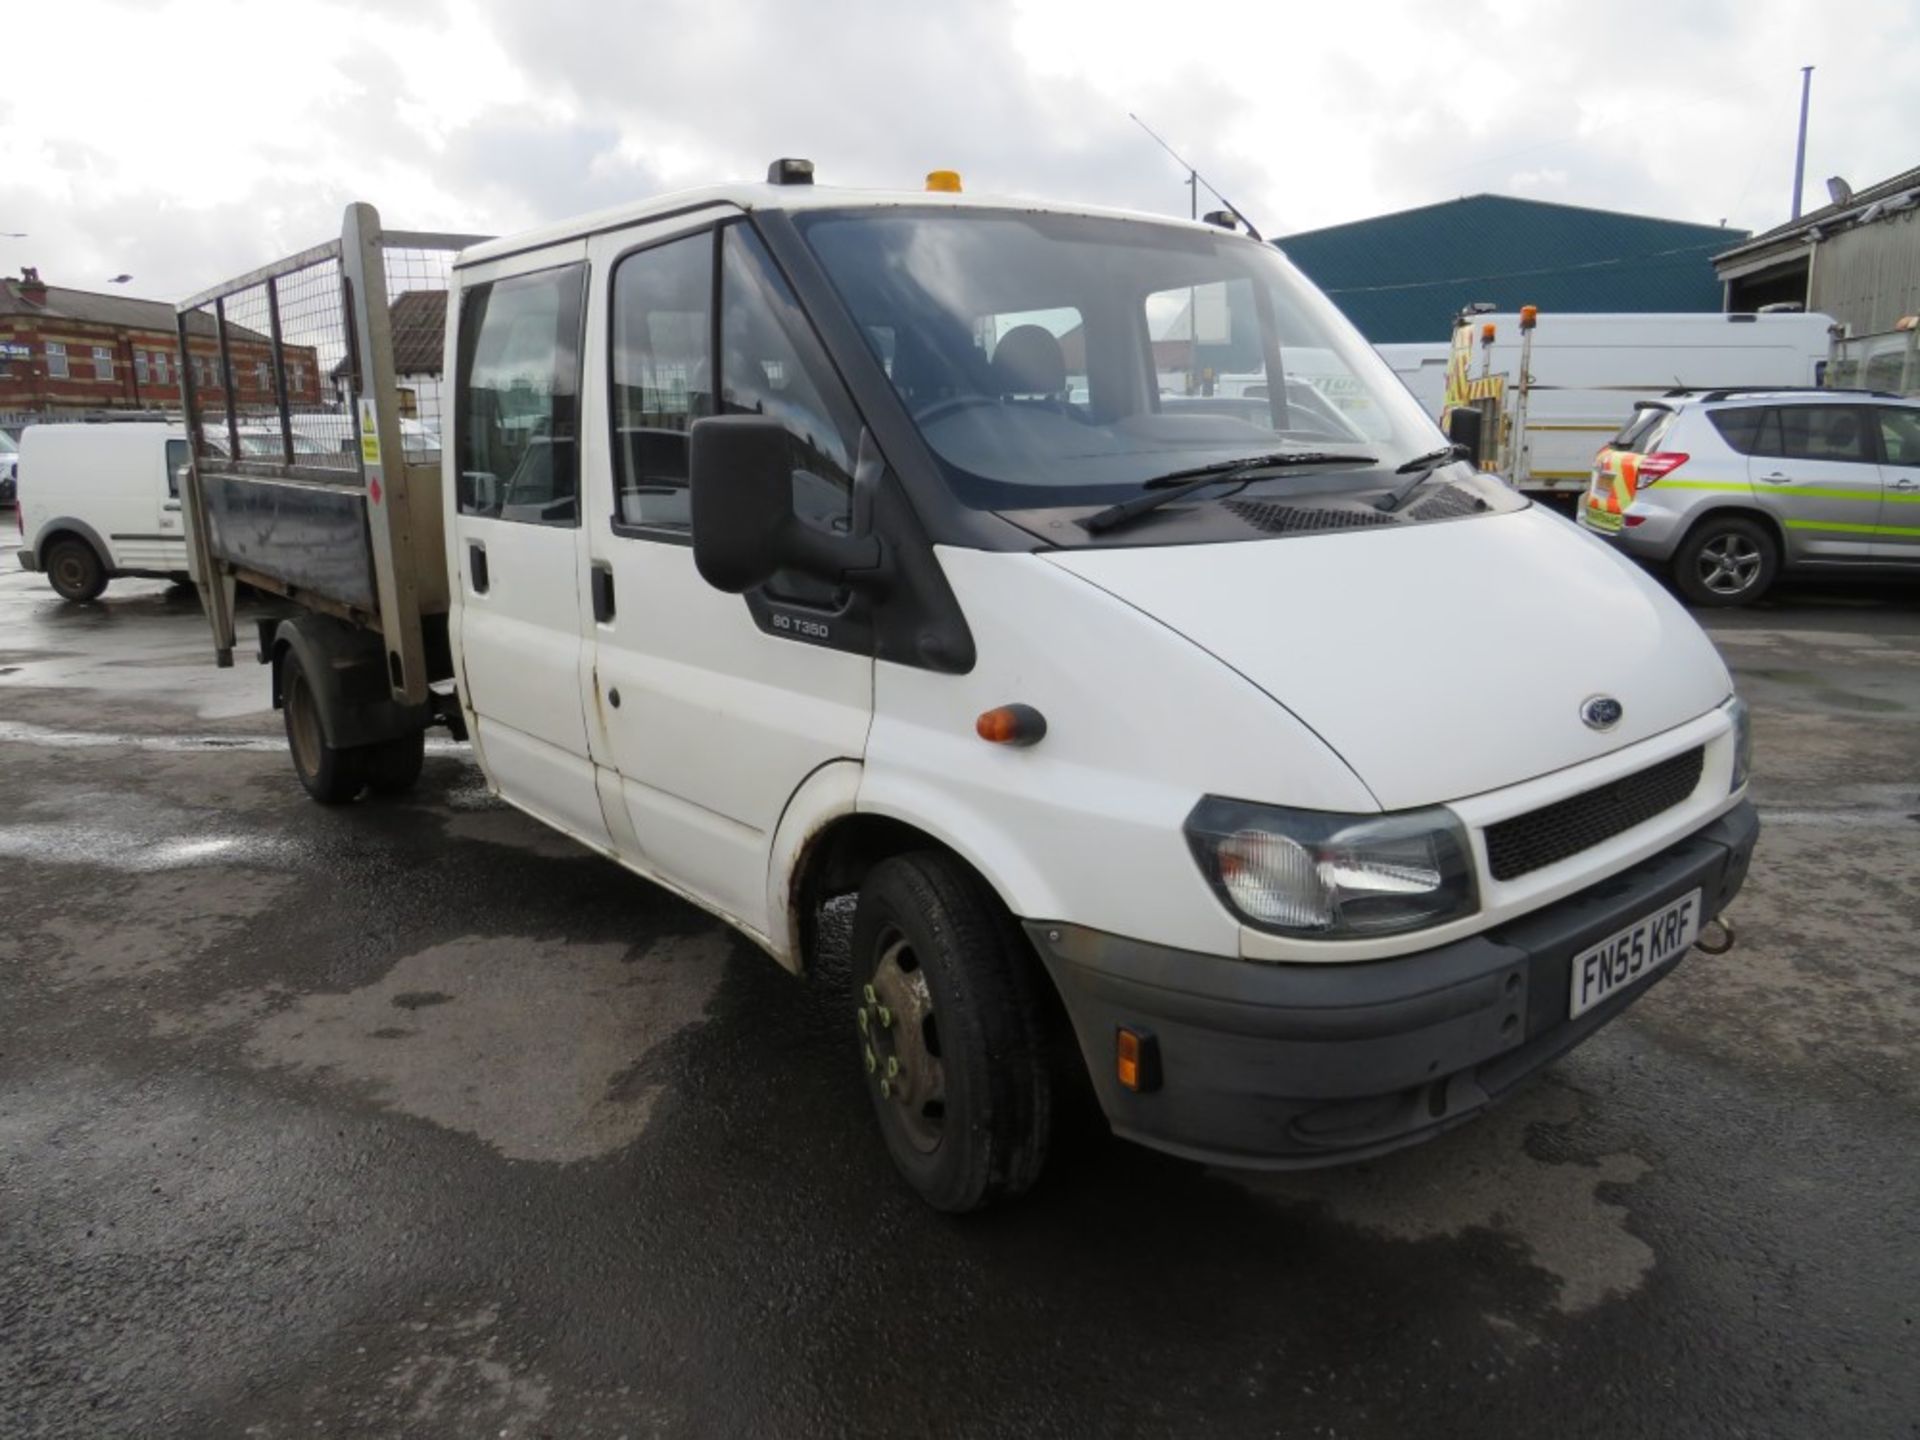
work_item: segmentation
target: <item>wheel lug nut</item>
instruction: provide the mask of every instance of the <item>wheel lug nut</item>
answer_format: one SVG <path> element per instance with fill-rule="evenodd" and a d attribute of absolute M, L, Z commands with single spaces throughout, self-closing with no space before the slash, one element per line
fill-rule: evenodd
<path fill-rule="evenodd" d="M 891 1085 L 888 1080 L 883 1078 L 879 1083 L 879 1087 L 880 1093 L 883 1098 L 891 1098 Z"/>
<path fill-rule="evenodd" d="M 867 1005 L 872 1005 L 876 1003 L 876 993 L 873 985 L 870 983 L 863 985 L 862 996 Z"/>
<path fill-rule="evenodd" d="M 890 1056 L 887 1061 L 886 1066 L 886 1073 L 889 1078 L 897 1077 L 899 1073 L 900 1067 L 898 1057 Z"/>
<path fill-rule="evenodd" d="M 877 1017 L 881 1028 L 890 1028 L 892 1024 L 892 1017 L 889 1007 L 880 1004 L 877 1008 Z"/>
<path fill-rule="evenodd" d="M 858 1027 L 862 1033 L 867 1032 L 869 1025 L 869 1013 L 866 1008 L 862 1007 L 857 1011 L 857 1023 Z"/>
<path fill-rule="evenodd" d="M 877 1067 L 877 1057 L 870 1045 L 864 1048 L 865 1065 L 868 1073 L 873 1073 Z"/>

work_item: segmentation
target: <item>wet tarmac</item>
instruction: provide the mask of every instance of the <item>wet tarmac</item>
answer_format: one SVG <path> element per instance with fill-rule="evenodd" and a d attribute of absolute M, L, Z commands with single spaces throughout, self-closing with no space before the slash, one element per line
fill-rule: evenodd
<path fill-rule="evenodd" d="M 437 745 L 412 797 L 327 811 L 306 802 L 283 756 L 258 667 L 213 670 L 195 604 L 155 583 L 116 583 L 97 606 L 64 607 L 35 576 L 0 575 L 0 1436 L 609 1435 L 1911 1436 L 1920 1433 L 1920 958 L 1920 591 L 1788 591 L 1772 606 L 1710 622 L 1756 711 L 1766 838 L 1737 911 L 1742 945 L 1721 960 L 1696 955 L 1619 1022 L 1488 1117 L 1426 1147 L 1345 1171 L 1260 1179 L 1186 1165 L 1080 1130 L 1026 1203 L 958 1222 L 928 1213 L 894 1181 L 861 1092 L 835 963 L 797 982 L 703 915 L 491 800 L 460 746 Z"/>

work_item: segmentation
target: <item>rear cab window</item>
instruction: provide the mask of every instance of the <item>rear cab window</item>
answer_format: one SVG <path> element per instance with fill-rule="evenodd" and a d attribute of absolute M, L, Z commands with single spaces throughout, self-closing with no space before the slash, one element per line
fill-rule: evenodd
<path fill-rule="evenodd" d="M 581 320 L 584 313 L 585 265 L 579 264 L 475 285 L 463 297 L 457 394 L 458 509 L 467 516 L 567 527 L 579 524 L 577 418 Z"/>

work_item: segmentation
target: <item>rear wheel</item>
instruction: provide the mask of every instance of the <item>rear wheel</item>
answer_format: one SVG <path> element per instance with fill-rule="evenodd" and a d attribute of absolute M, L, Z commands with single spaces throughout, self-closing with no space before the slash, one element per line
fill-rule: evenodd
<path fill-rule="evenodd" d="M 1724 607 L 1748 604 L 1760 598 L 1772 585 L 1779 567 L 1779 546 L 1767 528 L 1754 521 L 1730 515 L 1707 517 L 1689 534 L 1674 556 L 1671 569 L 1675 583 L 1689 601 L 1701 606 Z"/>
<path fill-rule="evenodd" d="M 45 558 L 45 569 L 52 588 L 68 602 L 81 603 L 95 600 L 106 588 L 108 577 L 105 567 L 96 551 L 84 540 L 70 538 L 58 541 L 49 550 Z"/>
<path fill-rule="evenodd" d="M 284 719 L 290 754 L 302 785 L 313 799 L 323 804 L 341 804 L 354 800 L 367 783 L 364 751 L 328 745 L 317 698 L 296 653 L 289 650 L 283 661 L 282 690 Z"/>
<path fill-rule="evenodd" d="M 1012 918 L 985 884 L 956 860 L 935 851 L 888 858 L 874 868 L 861 888 L 854 925 L 852 974 L 862 1069 L 885 1141 L 898 1170 L 930 1205 L 947 1212 L 965 1212 L 1026 1191 L 1038 1176 L 1047 1150 L 1051 1117 L 1051 1087 L 1030 949 Z"/>
<path fill-rule="evenodd" d="M 425 731 L 417 731 L 366 748 L 366 765 L 368 782 L 375 795 L 390 796 L 403 794 L 413 788 L 423 768 Z"/>

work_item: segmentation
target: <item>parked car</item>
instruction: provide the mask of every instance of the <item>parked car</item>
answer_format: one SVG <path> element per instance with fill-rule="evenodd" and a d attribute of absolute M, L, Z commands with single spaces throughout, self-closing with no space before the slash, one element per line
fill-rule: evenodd
<path fill-rule="evenodd" d="M 18 445 L 16 437 L 8 430 L 0 429 L 0 504 L 12 504 L 16 501 L 18 456 Z"/>
<path fill-rule="evenodd" d="M 1719 390 L 1673 394 L 1640 403 L 1633 417 L 1595 459 L 1579 520 L 1626 553 L 1665 570 L 1687 599 L 1704 606 L 1736 606 L 1760 599 L 1780 575 L 1805 572 L 1920 576 L 1920 402 L 1872 392 Z"/>

